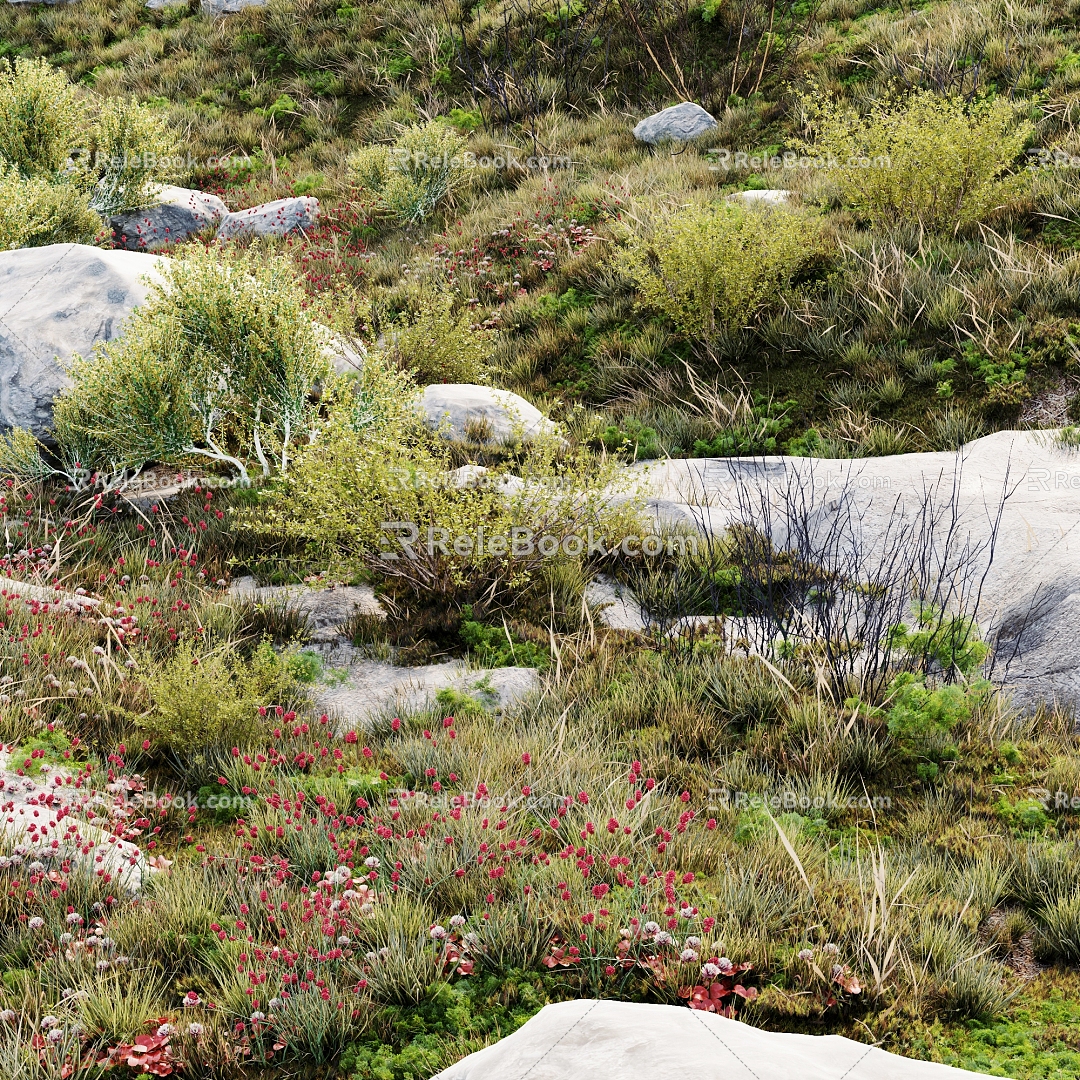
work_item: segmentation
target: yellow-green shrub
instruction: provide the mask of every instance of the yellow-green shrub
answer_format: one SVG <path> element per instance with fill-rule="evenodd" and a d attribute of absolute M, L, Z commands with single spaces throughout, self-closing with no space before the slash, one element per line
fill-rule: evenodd
<path fill-rule="evenodd" d="M 455 298 L 451 293 L 442 293 L 421 295 L 413 312 L 402 318 L 391 332 L 388 352 L 397 365 L 412 372 L 420 384 L 441 383 L 474 383 L 484 381 L 493 351 L 494 333 L 476 324 L 468 307 L 455 312 Z"/>
<path fill-rule="evenodd" d="M 130 99 L 110 98 L 101 104 L 94 128 L 93 146 L 89 164 L 92 184 L 91 204 L 95 210 L 106 216 L 146 205 L 157 181 L 166 178 L 161 163 L 170 157 L 171 143 L 169 130 L 159 113 Z"/>
<path fill-rule="evenodd" d="M 618 501 L 610 498 L 618 463 L 602 466 L 584 451 L 570 456 L 555 442 L 533 444 L 527 456 L 515 464 L 513 471 L 525 481 L 524 486 L 503 486 L 506 469 L 491 467 L 477 485 L 454 481 L 450 450 L 410 414 L 402 414 L 358 431 L 351 418 L 352 406 L 340 387 L 331 408 L 330 420 L 313 443 L 300 449 L 289 475 L 275 483 L 246 524 L 258 535 L 288 539 L 303 547 L 310 561 L 344 575 L 364 569 L 394 581 L 429 604 L 494 598 L 528 583 L 552 553 L 474 550 L 480 529 L 486 537 L 511 537 L 514 528 L 528 528 L 537 540 L 546 534 L 561 542 L 572 535 L 604 537 L 611 546 L 638 525 L 635 500 Z M 397 545 L 402 530 L 382 528 L 392 522 L 411 524 L 417 533 L 413 559 Z M 453 542 L 463 537 L 472 539 L 472 549 L 457 550 Z M 428 542 L 429 536 L 445 540 L 446 551 Z M 395 373 L 387 371 L 381 377 L 389 390 Z"/>
<path fill-rule="evenodd" d="M 84 194 L 71 183 L 53 183 L 41 176 L 23 177 L 16 166 L 0 160 L 0 251 L 59 243 L 90 243 L 101 226 L 101 221 L 89 208 Z"/>
<path fill-rule="evenodd" d="M 469 174 L 464 161 L 465 140 L 444 121 L 435 120 L 423 125 L 414 125 L 408 128 L 393 147 L 379 145 L 364 147 L 350 155 L 348 163 L 353 184 L 362 192 L 375 200 L 376 207 L 403 225 L 415 223 L 429 217 L 440 203 L 448 199 L 467 182 Z"/>
<path fill-rule="evenodd" d="M 820 94 L 803 97 L 803 110 L 814 141 L 803 145 L 803 150 L 819 159 L 826 176 L 836 184 L 846 204 L 873 224 L 917 223 L 928 229 L 953 231 L 984 219 L 1019 196 L 1030 185 L 1030 173 L 1013 169 L 1034 129 L 1017 104 L 1001 98 L 970 103 L 959 97 L 943 97 L 922 89 L 905 98 L 886 97 L 861 116 L 840 101 Z"/>
<path fill-rule="evenodd" d="M 175 653 L 142 680 L 153 703 L 151 710 L 137 720 L 138 727 L 159 747 L 190 751 L 245 744 L 263 732 L 266 726 L 258 711 L 260 707 L 291 704 L 296 698 L 297 686 L 288 666 L 274 651 L 268 642 L 264 642 L 246 662 L 228 649 L 202 650 L 191 644 L 179 646 Z"/>
<path fill-rule="evenodd" d="M 308 397 L 314 384 L 328 374 L 329 362 L 304 303 L 303 290 L 285 260 L 264 261 L 248 253 L 207 252 L 195 246 L 166 264 L 166 283 L 154 285 L 147 301 L 128 319 L 123 337 L 99 346 L 90 359 L 75 359 L 71 369 L 73 383 L 54 403 L 54 435 L 68 466 L 122 469 L 152 460 L 174 463 L 197 457 L 228 465 L 246 479 L 248 465 L 256 461 L 266 476 L 272 471 L 271 460 L 285 472 L 294 442 L 307 432 L 316 415 Z"/>
<path fill-rule="evenodd" d="M 708 339 L 719 329 L 741 327 L 788 286 L 794 274 L 816 255 L 821 230 L 816 222 L 802 213 L 778 208 L 759 210 L 724 203 L 707 206 L 688 205 L 644 233 L 632 234 L 620 260 L 634 281 L 642 301 L 668 318 L 687 336 Z"/>
<path fill-rule="evenodd" d="M 77 90 L 63 71 L 56 69 L 47 60 L 17 57 L 13 64 L 0 57 L 0 155 L 17 167 L 24 177 L 41 176 L 51 178 L 63 168 L 70 153 L 85 137 L 86 110 Z"/>

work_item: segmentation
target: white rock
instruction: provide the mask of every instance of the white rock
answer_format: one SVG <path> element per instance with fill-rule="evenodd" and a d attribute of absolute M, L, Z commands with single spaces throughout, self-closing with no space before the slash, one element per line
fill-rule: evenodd
<path fill-rule="evenodd" d="M 666 140 L 685 142 L 717 127 L 717 122 L 708 112 L 695 103 L 684 102 L 665 109 L 642 120 L 635 126 L 633 134 L 637 140 L 651 144 L 656 144 Z"/>
<path fill-rule="evenodd" d="M 321 693 L 317 702 L 318 707 L 334 716 L 341 730 L 367 726 L 376 719 L 399 712 L 417 711 L 433 704 L 437 693 L 447 688 L 472 696 L 488 707 L 506 710 L 534 691 L 539 686 L 539 673 L 533 668 L 512 666 L 492 669 L 469 669 L 463 661 L 457 661 L 414 667 L 406 667 L 380 661 L 361 659 L 349 663 L 347 678 Z"/>
<path fill-rule="evenodd" d="M 667 460 L 644 468 L 655 513 L 665 521 L 691 523 L 717 535 L 741 517 L 739 492 L 749 492 L 749 504 L 761 507 L 760 491 L 778 508 L 786 490 L 803 491 L 812 525 L 824 533 L 836 527 L 846 501 L 855 508 L 857 542 L 865 552 L 887 550 L 889 524 L 896 514 L 915 521 L 928 491 L 939 509 L 949 506 L 956 485 L 960 540 L 976 543 L 987 541 L 1003 492 L 1011 493 L 1004 503 L 993 556 L 981 588 L 977 617 L 984 634 L 996 644 L 988 674 L 1013 692 L 1015 703 L 1027 709 L 1044 700 L 1080 706 L 1080 553 L 1080 453 L 1058 446 L 1051 432 L 1000 432 L 969 443 L 960 453 L 926 453 L 843 460 L 792 458 Z M 782 512 L 774 510 L 773 540 L 782 546 Z"/>
<path fill-rule="evenodd" d="M 452 486 L 458 489 L 467 488 L 492 488 L 508 495 L 516 494 L 525 488 L 525 480 L 512 474 L 493 472 L 486 467 L 474 464 L 468 464 L 450 472 L 449 479 Z"/>
<path fill-rule="evenodd" d="M 769 206 L 784 205 L 788 203 L 791 193 L 785 189 L 762 189 L 760 190 L 750 190 L 733 193 L 727 196 L 727 201 L 738 202 L 752 206 L 764 205 Z"/>
<path fill-rule="evenodd" d="M 216 224 L 229 213 L 227 206 L 218 196 L 194 190 L 165 185 L 156 193 L 156 201 L 144 208 L 109 218 L 115 243 L 128 250 L 147 251 L 185 239 L 189 235 Z"/>
<path fill-rule="evenodd" d="M 693 1077 L 703 1080 L 975 1080 L 983 1075 L 894 1055 L 878 1048 L 835 1035 L 817 1036 L 764 1031 L 736 1020 L 677 1006 L 583 999 L 548 1005 L 513 1034 L 467 1057 L 436 1075 L 433 1080 L 586 1080 L 623 1080 L 638 1076 L 669 1080 Z"/>
<path fill-rule="evenodd" d="M 557 427 L 524 398 L 505 390 L 470 384 L 434 384 L 425 388 L 419 400 L 419 406 L 429 424 L 449 440 L 457 442 L 482 442 L 498 445 L 511 445 L 557 434 Z M 480 434 L 487 436 L 482 441 L 478 438 Z"/>
<path fill-rule="evenodd" d="M 630 590 L 611 577 L 599 573 L 587 586 L 584 594 L 586 602 L 596 610 L 596 615 L 600 624 L 614 630 L 620 630 L 639 633 L 645 630 L 645 622 L 640 604 Z"/>
<path fill-rule="evenodd" d="M 264 236 L 284 236 L 294 231 L 310 229 L 314 224 L 319 214 L 319 200 L 312 196 L 303 196 L 282 199 L 227 214 L 218 227 L 217 240 L 222 241 L 245 235 Z"/>
<path fill-rule="evenodd" d="M 106 829 L 87 820 L 88 815 L 103 816 L 109 808 L 107 799 L 102 796 L 96 804 L 86 805 L 85 792 L 73 785 L 71 772 L 44 764 L 37 777 L 18 776 L 15 771 L 22 763 L 11 761 L 11 752 L 0 750 L 0 854 L 7 854 L 17 847 L 26 859 L 67 860 L 91 874 L 108 877 L 126 891 L 137 892 L 152 870 L 137 845 L 119 839 Z"/>
<path fill-rule="evenodd" d="M 88 612 L 100 607 L 100 600 L 86 595 L 81 595 L 14 579 L 3 577 L 0 581 L 0 597 L 16 596 L 23 600 L 49 606 L 52 609 L 70 612 Z"/>
<path fill-rule="evenodd" d="M 0 427 L 22 426 L 40 437 L 46 435 L 51 424 L 53 399 L 70 382 L 62 366 L 76 353 L 89 356 L 95 343 L 119 337 L 125 317 L 147 298 L 150 281 L 160 276 L 161 256 L 120 250 L 106 250 L 79 244 L 59 244 L 0 252 Z"/>

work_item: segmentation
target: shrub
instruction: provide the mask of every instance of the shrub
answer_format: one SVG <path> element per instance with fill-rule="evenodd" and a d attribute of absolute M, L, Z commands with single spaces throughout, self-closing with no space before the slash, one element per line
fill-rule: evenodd
<path fill-rule="evenodd" d="M 623 266 L 632 278 L 644 303 L 666 316 L 687 336 L 709 340 L 720 330 L 742 327 L 789 286 L 794 274 L 812 258 L 819 243 L 819 226 L 804 214 L 777 208 L 759 211 L 724 203 L 705 207 L 691 205 L 680 210 L 644 235 L 632 234 L 622 257 Z"/>
<path fill-rule="evenodd" d="M 47 60 L 16 57 L 14 64 L 0 57 L 0 155 L 14 165 L 24 177 L 41 177 L 52 179 L 64 166 L 71 151 L 79 144 L 85 130 L 85 110 L 77 89 L 70 82 L 64 72 L 51 66 Z"/>
<path fill-rule="evenodd" d="M 304 310 L 301 287 L 284 262 L 263 263 L 244 253 L 232 258 L 195 248 L 168 263 L 166 284 L 155 284 L 148 302 L 130 317 L 123 338 L 98 346 L 91 359 L 76 358 L 71 370 L 73 385 L 58 398 L 54 407 L 54 433 L 69 470 L 77 464 L 119 470 L 151 460 L 175 463 L 196 457 L 232 466 L 246 483 L 248 463 L 256 459 L 266 477 L 272 470 L 270 458 L 286 473 L 293 443 L 308 431 L 316 413 L 308 398 L 312 386 L 327 374 L 329 365 L 310 317 Z"/>
<path fill-rule="evenodd" d="M 824 174 L 836 184 L 846 204 L 875 225 L 914 222 L 929 230 L 954 231 L 989 217 L 994 211 L 1016 198 L 1029 185 L 1029 173 L 1011 171 L 1034 129 L 1021 115 L 1019 105 L 1001 98 L 970 103 L 959 97 L 942 97 L 922 89 L 905 98 L 888 96 L 877 103 L 861 117 L 837 100 L 817 93 L 802 98 L 806 121 L 815 141 L 802 148 L 826 161 Z"/>
<path fill-rule="evenodd" d="M 268 642 L 263 642 L 247 664 L 229 650 L 200 651 L 192 645 L 181 645 L 171 657 L 145 678 L 144 683 L 153 703 L 152 711 L 138 719 L 138 725 L 159 747 L 189 752 L 246 744 L 263 730 L 258 708 L 287 703 L 296 691 L 295 675 L 288 661 L 279 657 Z"/>
<path fill-rule="evenodd" d="M 534 643 L 515 639 L 505 625 L 499 626 L 486 625 L 474 619 L 472 605 L 465 605 L 462 610 L 461 639 L 478 665 L 486 667 L 525 666 L 545 669 L 549 662 L 548 652 L 537 647 Z"/>
<path fill-rule="evenodd" d="M 90 159 L 91 207 L 104 216 L 147 205 L 156 180 L 165 177 L 159 164 L 170 156 L 170 135 L 164 119 L 158 112 L 129 99 L 111 98 L 102 104 L 94 129 L 94 144 Z"/>
<path fill-rule="evenodd" d="M 465 140 L 441 119 L 409 127 L 393 147 L 379 145 L 364 147 L 350 155 L 348 162 L 352 182 L 362 192 L 374 198 L 378 209 L 403 225 L 414 224 L 430 216 L 440 204 L 449 199 L 467 182 L 468 174 L 464 160 Z"/>
<path fill-rule="evenodd" d="M 985 661 L 989 652 L 989 646 L 981 640 L 976 622 L 970 617 L 952 616 L 931 605 L 926 605 L 918 612 L 916 629 L 910 629 L 903 623 L 897 625 L 889 636 L 889 643 L 902 651 L 922 669 L 932 666 L 947 674 L 957 671 L 966 676 L 972 675 Z"/>
<path fill-rule="evenodd" d="M 434 613 L 485 598 L 486 603 L 498 602 L 508 590 L 524 587 L 551 558 L 539 549 L 541 537 L 561 544 L 572 536 L 587 537 L 589 528 L 611 546 L 635 527 L 636 503 L 631 498 L 616 504 L 602 490 L 616 481 L 616 465 L 601 466 L 586 452 L 566 456 L 557 445 L 533 444 L 527 457 L 514 468 L 527 483 L 517 491 L 505 488 L 499 468 L 490 468 L 481 486 L 458 486 L 448 480 L 452 452 L 414 416 L 399 373 L 387 370 L 374 379 L 375 360 L 365 368 L 376 416 L 367 426 L 357 426 L 352 390 L 339 390 L 315 441 L 299 450 L 291 474 L 275 485 L 246 523 L 258 534 L 298 542 L 309 560 L 344 576 L 365 569 L 393 582 L 393 588 L 423 599 L 423 611 Z M 519 526 L 531 530 L 536 541 L 528 552 L 512 552 L 508 542 L 501 547 L 490 538 L 508 539 Z M 407 553 L 399 544 L 415 529 L 414 541 Z M 478 535 L 486 536 L 482 550 L 475 549 Z M 388 530 L 382 523 L 400 523 Z"/>
<path fill-rule="evenodd" d="M 16 166 L 5 163 L 0 157 L 0 251 L 59 243 L 90 243 L 101 226 L 99 218 L 89 209 L 84 195 L 74 185 L 67 183 L 52 183 L 39 176 L 23 177 Z"/>
<path fill-rule="evenodd" d="M 493 349 L 493 332 L 475 324 L 470 310 L 466 308 L 455 313 L 455 300 L 452 294 L 445 292 L 422 296 L 413 312 L 401 318 L 392 332 L 389 353 L 399 367 L 409 370 L 422 384 L 437 383 L 477 383 L 485 380 Z"/>
<path fill-rule="evenodd" d="M 888 712 L 888 728 L 895 737 L 918 742 L 951 733 L 959 724 L 970 720 L 975 706 L 985 697 L 990 685 L 983 681 L 976 681 L 966 687 L 947 685 L 930 690 L 923 681 L 907 672 L 896 677 L 890 689 L 891 706 Z"/>

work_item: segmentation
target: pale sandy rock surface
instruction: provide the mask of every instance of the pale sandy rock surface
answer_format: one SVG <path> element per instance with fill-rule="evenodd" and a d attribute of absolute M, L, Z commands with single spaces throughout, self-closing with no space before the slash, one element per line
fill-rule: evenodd
<path fill-rule="evenodd" d="M 133 892 L 138 891 L 152 869 L 136 844 L 118 839 L 109 826 L 116 818 L 117 797 L 123 798 L 122 792 L 110 792 L 88 799 L 86 792 L 75 786 L 69 771 L 44 764 L 38 776 L 18 776 L 16 770 L 22 764 L 13 760 L 9 750 L 0 750 L 0 859 L 25 861 L 66 860 L 98 876 L 107 876 L 120 887 Z"/>
<path fill-rule="evenodd" d="M 642 1076 L 654 1080 L 915 1080 L 974 1080 L 979 1074 L 890 1054 L 884 1050 L 840 1037 L 766 1032 L 736 1020 L 674 1006 L 584 999 L 548 1005 L 513 1034 L 442 1071 L 433 1080 L 623 1080 Z"/>
<path fill-rule="evenodd" d="M 433 704 L 440 689 L 451 689 L 474 698 L 486 707 L 498 710 L 508 710 L 539 687 L 539 674 L 534 668 L 508 667 L 489 669 L 471 669 L 461 660 L 413 667 L 357 657 L 345 660 L 345 678 L 324 690 L 318 698 L 319 707 L 333 715 L 341 729 L 364 727 L 380 717 L 399 712 L 417 711 Z"/>
<path fill-rule="evenodd" d="M 761 507 L 763 491 L 775 507 L 793 489 L 802 492 L 813 528 L 828 531 L 854 506 L 857 541 L 870 551 L 888 543 L 893 515 L 917 516 L 929 493 L 938 509 L 954 503 L 958 514 L 956 536 L 976 544 L 988 542 L 996 528 L 993 557 L 982 584 L 977 613 L 981 629 L 997 644 L 990 675 L 1012 690 L 1017 703 L 1027 708 L 1041 699 L 1080 704 L 1080 647 L 1075 630 L 1080 624 L 1080 452 L 1060 446 L 1051 432 L 1000 432 L 969 443 L 960 453 L 926 453 L 846 460 L 791 458 L 669 460 L 647 468 L 652 510 L 661 520 L 686 522 L 718 535 L 750 505 Z M 774 542 L 783 545 L 781 513 L 773 516 Z"/>

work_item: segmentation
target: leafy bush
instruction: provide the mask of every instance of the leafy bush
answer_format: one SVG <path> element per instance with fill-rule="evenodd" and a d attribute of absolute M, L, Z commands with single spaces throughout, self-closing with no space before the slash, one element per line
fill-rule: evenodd
<path fill-rule="evenodd" d="M 558 445 L 535 443 L 514 471 L 528 483 L 517 491 L 505 490 L 498 467 L 489 469 L 482 486 L 458 485 L 448 479 L 453 453 L 414 416 L 401 373 L 379 368 L 375 357 L 362 374 L 369 382 L 374 418 L 362 427 L 354 419 L 358 408 L 352 389 L 342 389 L 330 404 L 330 415 L 312 443 L 299 449 L 291 474 L 274 487 L 246 523 L 258 534 L 298 542 L 309 560 L 346 576 L 363 569 L 376 574 L 413 597 L 422 597 L 426 612 L 453 611 L 486 595 L 489 604 L 502 598 L 506 591 L 523 587 L 551 559 L 538 544 L 544 536 L 561 545 L 574 537 L 587 538 L 589 528 L 613 545 L 636 526 L 636 503 L 631 499 L 616 504 L 602 492 L 605 484 L 617 484 L 616 465 L 600 466 L 589 453 L 565 454 Z M 511 551 L 512 529 L 527 526 L 537 541 L 528 552 Z M 399 545 L 415 529 L 408 554 Z M 486 538 L 481 551 L 476 544 L 479 529 Z M 399 529 L 384 529 L 383 523 L 400 523 Z M 456 629 L 456 618 L 442 629 Z"/>
<path fill-rule="evenodd" d="M 54 408 L 54 433 L 67 464 L 122 469 L 153 460 L 174 463 L 198 457 L 231 466 L 246 482 L 248 465 L 254 458 L 267 476 L 272 470 L 270 455 L 285 473 L 293 443 L 308 431 L 315 416 L 308 394 L 315 383 L 326 376 L 329 366 L 310 316 L 304 309 L 301 287 L 283 262 L 264 263 L 244 254 L 231 258 L 194 248 L 167 264 L 167 284 L 155 284 L 148 301 L 131 316 L 122 339 L 99 345 L 91 358 L 75 360 L 71 372 L 74 384 L 57 399 Z"/>
<path fill-rule="evenodd" d="M 632 460 L 650 460 L 661 456 L 663 451 L 654 428 L 646 426 L 632 418 L 628 418 L 619 425 L 609 425 L 602 433 L 601 440 L 606 450 L 611 453 L 624 453 Z"/>
<path fill-rule="evenodd" d="M 969 677 L 983 664 L 989 652 L 989 646 L 980 639 L 978 627 L 974 619 L 949 615 L 932 606 L 925 606 L 918 612 L 916 629 L 910 629 L 903 622 L 895 627 L 890 636 L 890 644 L 905 653 L 923 669 L 930 665 L 947 674 L 956 671 Z"/>
<path fill-rule="evenodd" d="M 749 416 L 726 430 L 720 432 L 711 440 L 695 440 L 693 450 L 694 457 L 712 457 L 754 454 L 772 454 L 777 452 L 779 436 L 792 425 L 790 414 L 798 405 L 798 401 L 794 399 L 777 402 L 755 392 Z"/>
<path fill-rule="evenodd" d="M 72 85 L 64 72 L 55 68 L 45 59 L 28 59 L 18 56 L 13 63 L 0 57 L 0 156 L 12 163 L 24 177 L 42 177 L 51 180 L 62 170 L 69 155 L 85 135 L 85 110 L 76 87 Z"/>
<path fill-rule="evenodd" d="M 485 381 L 492 354 L 494 333 L 475 324 L 472 312 L 466 307 L 455 313 L 455 298 L 449 291 L 421 296 L 414 311 L 400 319 L 392 331 L 388 352 L 398 366 L 411 371 L 421 384 L 440 383 L 476 383 Z"/>
<path fill-rule="evenodd" d="M 464 160 L 465 140 L 441 119 L 409 127 L 393 147 L 378 145 L 364 147 L 350 155 L 348 162 L 352 181 L 361 192 L 374 198 L 377 208 L 403 225 L 414 224 L 428 217 L 466 183 L 469 175 Z"/>
<path fill-rule="evenodd" d="M 751 210 L 725 203 L 706 207 L 692 206 L 681 209 L 644 235 L 632 234 L 622 257 L 622 265 L 633 280 L 644 303 L 666 316 L 687 336 L 709 340 L 721 329 L 735 329 L 745 324 L 789 286 L 793 276 L 815 256 L 820 234 L 818 225 L 806 215 L 783 209 Z"/>
<path fill-rule="evenodd" d="M 984 699 L 989 689 L 989 684 L 981 680 L 966 686 L 952 684 L 929 689 L 923 679 L 904 672 L 894 680 L 889 693 L 891 704 L 887 714 L 889 731 L 897 738 L 920 742 L 938 735 L 948 735 L 960 724 L 970 720 L 975 706 Z"/>
<path fill-rule="evenodd" d="M 983 382 L 987 390 L 987 403 L 1008 408 L 1020 405 L 1031 393 L 1026 383 L 1028 357 L 1020 350 L 1011 350 L 1006 357 L 993 358 L 985 356 L 973 342 L 969 341 L 963 345 L 963 357 L 975 376 Z"/>
<path fill-rule="evenodd" d="M 101 226 L 101 221 L 88 207 L 84 194 L 71 183 L 53 183 L 39 176 L 23 177 L 16 166 L 5 162 L 0 157 L 0 251 L 59 243 L 90 243 Z"/>
<path fill-rule="evenodd" d="M 910 221 L 932 230 L 953 231 L 987 218 L 996 210 L 1017 198 L 1031 182 L 1028 172 L 1011 172 L 1033 131 L 1017 104 L 1004 98 L 968 102 L 960 97 L 943 97 L 922 89 L 905 98 L 892 96 L 881 99 L 862 117 L 838 100 L 819 93 L 802 98 L 806 122 L 815 139 L 803 149 L 825 160 L 824 174 L 837 185 L 846 204 L 876 226 Z"/>

